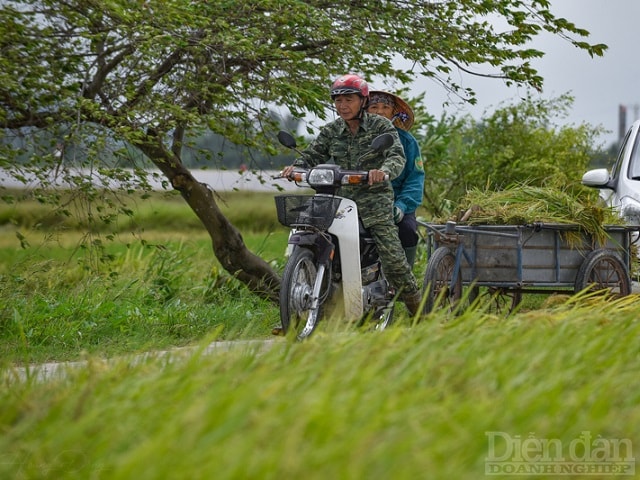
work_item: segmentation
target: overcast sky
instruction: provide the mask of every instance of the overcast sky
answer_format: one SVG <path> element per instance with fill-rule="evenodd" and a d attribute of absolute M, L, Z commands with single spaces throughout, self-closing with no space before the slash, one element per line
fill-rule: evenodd
<path fill-rule="evenodd" d="M 628 106 L 627 127 L 638 117 L 640 106 L 640 56 L 637 51 L 637 28 L 640 21 L 640 0 L 552 0 L 551 10 L 556 16 L 563 17 L 589 31 L 591 35 L 585 40 L 591 43 L 604 43 L 609 47 L 604 56 L 591 58 L 587 53 L 558 38 L 547 35 L 534 43 L 533 47 L 546 52 L 545 57 L 534 64 L 545 81 L 542 98 L 554 98 L 564 93 L 570 93 L 576 98 L 568 118 L 560 123 L 601 125 L 611 132 L 600 138 L 598 142 L 607 146 L 618 138 L 618 106 L 622 104 Z M 502 102 L 516 100 L 525 94 L 526 90 L 506 87 L 500 80 L 466 79 L 464 84 L 475 89 L 479 103 L 474 107 L 467 107 L 455 113 L 470 113 L 478 118 L 484 111 L 491 111 Z M 423 80 L 421 84 L 414 84 L 414 91 L 427 91 L 427 105 L 432 114 L 442 110 L 442 103 L 446 98 L 445 92 L 433 83 Z"/>

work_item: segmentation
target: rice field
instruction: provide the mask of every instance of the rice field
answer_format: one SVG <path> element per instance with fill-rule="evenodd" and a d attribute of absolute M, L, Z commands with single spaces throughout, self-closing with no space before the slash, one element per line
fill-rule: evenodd
<path fill-rule="evenodd" d="M 382 332 L 359 330 L 336 319 L 324 323 L 310 340 L 301 343 L 269 334 L 278 317 L 277 307 L 257 300 L 217 267 L 207 238 L 196 229 L 147 228 L 140 239 L 108 243 L 109 261 L 100 269 L 89 269 L 79 232 L 71 229 L 63 234 L 7 226 L 0 236 L 0 450 L 0 479 L 269 479 L 298 478 L 321 479 L 474 479 L 499 475 L 505 478 L 546 478 L 571 474 L 573 478 L 634 477 L 640 443 L 640 397 L 637 376 L 640 365 L 640 303 L 637 293 L 617 300 L 588 295 L 553 297 L 506 317 L 471 308 L 456 315 L 435 311 L 417 325 L 401 314 L 396 325 Z M 245 242 L 276 262 L 286 238 L 286 229 L 246 233 Z M 64 362 L 50 375 L 44 375 L 40 365 L 49 361 Z"/>

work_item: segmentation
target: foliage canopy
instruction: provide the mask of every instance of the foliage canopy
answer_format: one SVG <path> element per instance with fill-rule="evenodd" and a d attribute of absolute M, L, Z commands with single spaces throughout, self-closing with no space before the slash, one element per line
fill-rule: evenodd
<path fill-rule="evenodd" d="M 136 145 L 149 129 L 166 134 L 184 128 L 208 127 L 242 144 L 253 128 L 271 105 L 283 105 L 299 117 L 308 111 L 323 116 L 331 77 L 349 71 L 409 81 L 420 75 L 436 80 L 467 99 L 475 95 L 452 79 L 461 71 L 499 78 L 540 89 L 543 81 L 530 62 L 544 53 L 526 46 L 530 40 L 544 30 L 559 35 L 592 55 L 601 55 L 606 47 L 580 41 L 588 32 L 551 13 L 548 0 L 365 1 L 354 3 L 317 1 L 265 0 L 258 2 L 219 1 L 211 2 L 157 1 L 61 2 L 50 0 L 5 0 L 1 15 L 0 96 L 3 108 L 0 121 L 5 128 L 40 127 L 89 121 L 106 127 Z"/>
<path fill-rule="evenodd" d="M 535 100 L 527 97 L 519 103 L 504 105 L 478 119 L 469 116 L 457 118 L 444 115 L 438 119 L 434 117 L 422 117 L 420 131 L 416 135 L 420 142 L 425 163 L 425 171 L 428 179 L 425 185 L 423 206 L 430 215 L 443 218 L 455 213 L 456 204 L 471 190 L 498 191 L 525 184 L 534 187 L 542 187 L 546 193 L 554 189 L 561 191 L 574 191 L 573 196 L 591 202 L 599 196 L 597 190 L 580 186 L 580 179 L 588 167 L 595 148 L 594 141 L 602 131 L 602 127 L 593 127 L 587 124 L 558 126 L 557 120 L 565 116 L 573 100 L 568 94 L 549 100 Z"/>
<path fill-rule="evenodd" d="M 0 123 L 5 136 L 0 159 L 0 167 L 15 167 L 16 153 L 22 154 L 22 166 L 31 164 L 39 179 L 47 177 L 42 172 L 58 172 L 69 146 L 86 148 L 89 165 L 100 164 L 107 148 L 115 150 L 117 159 L 136 159 L 123 146 L 132 145 L 156 165 L 174 188 L 180 191 L 212 237 L 214 251 L 224 267 L 261 293 L 271 297 L 279 282 L 273 271 L 246 251 L 239 234 L 220 212 L 210 191 L 196 182 L 181 160 L 186 138 L 208 129 L 236 143 L 274 152 L 271 108 L 280 107 L 299 118 L 308 112 L 326 118 L 329 83 L 333 77 L 346 72 L 357 72 L 368 78 L 390 78 L 403 84 L 420 76 L 439 83 L 464 99 L 475 101 L 474 93 L 456 80 L 460 74 L 483 75 L 540 90 L 544 81 L 530 62 L 544 53 L 529 46 L 530 40 L 545 31 L 560 36 L 591 55 L 602 55 L 607 46 L 585 42 L 589 32 L 551 13 L 549 0 L 449 0 L 329 2 L 325 0 L 195 1 L 173 0 L 111 1 L 4 0 L 0 12 Z"/>

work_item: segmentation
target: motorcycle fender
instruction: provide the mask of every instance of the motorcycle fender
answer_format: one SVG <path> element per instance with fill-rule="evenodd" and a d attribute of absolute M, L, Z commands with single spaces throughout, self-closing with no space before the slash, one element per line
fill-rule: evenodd
<path fill-rule="evenodd" d="M 334 219 L 328 231 L 337 237 L 340 251 L 344 308 L 345 316 L 350 320 L 359 320 L 363 314 L 362 283 L 361 277 L 358 211 L 355 202 L 349 199 L 343 198 L 337 211 Z"/>
<path fill-rule="evenodd" d="M 290 245 L 297 245 L 304 246 L 315 245 L 316 241 L 317 234 L 309 232 L 298 232 L 292 231 L 289 236 L 288 243 Z"/>
<path fill-rule="evenodd" d="M 291 255 L 293 248 L 293 244 L 288 240 L 287 246 L 284 254 L 285 258 L 287 258 Z M 295 229 L 291 229 L 289 233 L 289 239 L 290 239 L 292 235 L 296 233 Z"/>

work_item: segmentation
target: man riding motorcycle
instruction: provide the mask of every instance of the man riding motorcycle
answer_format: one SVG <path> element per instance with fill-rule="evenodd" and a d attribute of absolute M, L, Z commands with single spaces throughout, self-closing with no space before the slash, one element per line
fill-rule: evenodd
<path fill-rule="evenodd" d="M 419 287 L 409 265 L 398 236 L 398 229 L 393 220 L 394 195 L 390 182 L 385 180 L 385 175 L 392 179 L 398 176 L 404 168 L 405 160 L 403 149 L 394 125 L 386 118 L 366 112 L 369 96 L 369 88 L 367 82 L 357 75 L 349 74 L 340 77 L 332 83 L 330 94 L 340 118 L 325 125 L 308 147 L 301 152 L 301 156 L 294 164 L 283 169 L 282 176 L 289 176 L 296 166 L 310 167 L 325 163 L 335 163 L 346 169 L 369 170 L 369 186 L 343 186 L 339 195 L 352 199 L 357 203 L 363 223 L 375 241 L 385 275 L 408 309 L 411 315 L 415 316 L 419 309 L 421 297 Z M 365 161 L 360 159 L 368 150 L 373 138 L 384 133 L 393 134 L 394 142 L 390 148 L 374 156 L 367 156 Z"/>

